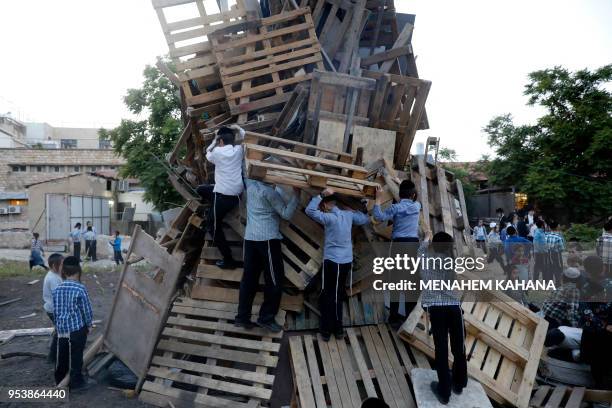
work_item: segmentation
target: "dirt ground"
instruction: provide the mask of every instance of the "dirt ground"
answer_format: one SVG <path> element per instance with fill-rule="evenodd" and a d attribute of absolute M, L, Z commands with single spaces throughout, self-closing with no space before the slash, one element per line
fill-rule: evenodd
<path fill-rule="evenodd" d="M 21 297 L 20 301 L 4 306 L 0 306 L 0 330 L 31 328 L 50 327 L 51 323 L 42 308 L 42 284 L 44 275 L 0 279 L 0 302 Z M 31 357 L 15 357 L 0 361 L 0 386 L 43 387 L 54 387 L 53 366 L 43 358 Z M 95 379 L 99 382 L 93 387 L 81 393 L 70 394 L 70 403 L 47 403 L 43 406 L 58 407 L 98 407 L 102 408 L 121 407 L 151 407 L 140 402 L 135 398 L 128 398 L 120 391 L 109 389 L 103 372 Z M 101 331 L 112 301 L 119 272 L 108 271 L 90 272 L 83 276 L 83 282 L 87 286 L 92 302 L 95 320 L 102 320 L 89 335 L 88 342 L 95 338 Z M 27 351 L 47 354 L 49 347 L 49 336 L 27 336 L 14 338 L 0 346 L 0 353 Z M 41 403 L 0 403 L 0 406 L 15 407 L 40 407 Z M 26 283 L 36 279 L 41 279 L 31 286 Z M 34 313 L 36 316 L 20 318 Z"/>

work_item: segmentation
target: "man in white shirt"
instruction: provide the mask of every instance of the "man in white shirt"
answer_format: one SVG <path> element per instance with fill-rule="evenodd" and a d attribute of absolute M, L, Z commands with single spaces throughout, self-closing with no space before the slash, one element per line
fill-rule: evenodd
<path fill-rule="evenodd" d="M 207 149 L 206 154 L 207 160 L 215 165 L 215 185 L 202 185 L 197 188 L 197 192 L 202 198 L 212 201 L 212 205 L 209 211 L 208 222 L 208 227 L 214 242 L 223 256 L 222 260 L 217 261 L 217 266 L 224 269 L 232 269 L 237 267 L 226 239 L 222 227 L 223 218 L 239 204 L 239 198 L 244 188 L 244 184 L 242 176 L 243 158 L 243 146 L 233 144 L 244 138 L 245 131 L 236 124 L 229 127 L 221 127 L 217 132 L 215 139 Z"/>

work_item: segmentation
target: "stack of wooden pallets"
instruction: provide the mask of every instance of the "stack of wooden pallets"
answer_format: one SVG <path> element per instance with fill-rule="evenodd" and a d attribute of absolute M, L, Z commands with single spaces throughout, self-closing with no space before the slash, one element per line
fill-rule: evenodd
<path fill-rule="evenodd" d="M 425 105 L 432 82 L 419 78 L 412 45 L 413 23 L 400 24 L 393 0 L 268 0 L 271 15 L 263 16 L 257 0 L 152 0 L 169 48 L 171 67 L 159 60 L 158 67 L 177 87 L 181 96 L 184 129 L 173 151 L 167 157 L 173 185 L 188 202 L 168 231 L 157 242 L 143 233 L 133 240 L 130 253 L 149 260 L 157 269 L 147 279 L 134 268 L 126 265 L 103 343 L 138 375 L 142 400 L 158 406 L 268 407 L 283 335 L 233 327 L 243 269 L 222 270 L 214 266 L 220 255 L 207 231 L 204 207 L 197 202 L 195 187 L 214 178 L 214 167 L 204 159 L 204 149 L 213 141 L 217 127 L 237 123 L 247 131 L 244 142 L 246 177 L 282 186 L 300 189 L 299 207 L 291 219 L 281 223 L 283 261 L 285 265 L 284 296 L 277 322 L 292 330 L 318 329 L 317 280 L 323 259 L 323 228 L 305 214 L 304 209 L 312 197 L 328 186 L 342 194 L 341 205 L 356 211 L 372 207 L 378 185 L 383 187 L 384 208 L 397 200 L 400 180 L 411 179 L 416 185 L 423 211 L 421 225 L 425 230 L 446 231 L 454 237 L 458 254 L 469 253 L 471 246 L 463 189 L 459 180 L 425 156 L 409 156 L 417 130 L 428 128 Z M 428 367 L 432 349 L 419 307 L 399 335 L 384 324 L 387 310 L 372 290 L 369 257 L 376 253 L 377 243 L 390 240 L 391 227 L 385 222 L 354 229 L 355 257 L 352 287 L 347 287 L 343 320 L 348 329 L 346 339 L 326 342 L 307 332 L 288 340 L 295 387 L 294 403 L 303 407 L 358 407 L 364 397 L 381 397 L 395 408 L 415 406 L 410 384 L 410 368 Z M 494 400 L 524 407 L 529 401 L 542 342 L 542 322 L 521 308 L 473 302 L 465 305 L 470 352 L 470 373 L 483 383 Z M 235 259 L 241 261 L 245 223 L 244 202 L 242 206 L 223 220 Z M 137 320 L 142 334 L 130 345 L 125 321 Z M 255 313 L 262 295 L 255 299 Z"/>

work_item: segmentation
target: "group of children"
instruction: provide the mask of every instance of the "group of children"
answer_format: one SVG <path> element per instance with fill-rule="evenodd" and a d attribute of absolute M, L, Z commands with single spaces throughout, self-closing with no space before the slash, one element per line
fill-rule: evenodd
<path fill-rule="evenodd" d="M 238 265 L 224 236 L 221 224 L 225 216 L 239 205 L 241 195 L 246 187 L 246 206 L 247 220 L 244 244 L 244 269 L 240 287 L 238 312 L 234 325 L 248 329 L 258 325 L 276 333 L 282 329 L 274 319 L 280 307 L 284 269 L 281 247 L 282 236 L 279 230 L 280 219 L 290 220 L 298 204 L 299 190 L 290 193 L 279 187 L 265 182 L 242 178 L 244 162 L 242 146 L 236 142 L 244 137 L 244 130 L 235 126 L 220 128 L 212 144 L 207 149 L 205 158 L 215 166 L 215 185 L 200 185 L 197 190 L 204 201 L 210 203 L 208 222 L 211 234 L 223 258 L 216 263 L 222 269 L 233 269 Z M 305 210 L 306 214 L 324 227 L 323 263 L 320 275 L 321 292 L 319 298 L 320 316 L 320 335 L 325 342 L 332 336 L 342 339 L 345 335 L 342 320 L 347 278 L 352 279 L 353 250 L 352 241 L 352 229 L 354 225 L 363 225 L 371 222 L 367 212 L 340 208 L 338 195 L 330 187 L 311 199 Z M 431 385 L 440 402 L 447 403 L 452 389 L 459 394 L 467 383 L 467 373 L 464 340 L 464 331 L 459 296 L 451 293 L 439 296 L 435 293 L 423 294 L 428 300 L 426 306 L 432 318 L 432 330 L 436 347 L 436 365 L 439 381 Z M 421 210 L 414 183 L 404 179 L 399 188 L 400 201 L 382 211 L 382 189 L 378 191 L 371 217 L 380 222 L 393 221 L 393 242 L 414 243 L 411 251 L 415 257 L 419 250 L 426 251 L 430 241 L 434 244 L 429 256 L 440 256 L 452 253 L 452 237 L 444 232 L 432 236 L 429 230 L 419 247 L 419 218 Z M 256 324 L 251 321 L 252 306 L 262 271 L 264 275 L 264 298 Z M 401 320 L 398 311 L 400 303 L 392 299 L 390 320 Z M 454 359 L 452 375 L 448 371 L 448 335 Z M 426 272 L 427 279 L 439 279 L 441 271 L 431 270 Z M 407 316 L 416 302 L 408 302 L 405 311 Z"/>
<path fill-rule="evenodd" d="M 54 253 L 49 256 L 48 261 L 49 269 L 44 279 L 43 288 L 43 307 L 55 329 L 53 335 L 48 360 L 55 364 L 55 378 L 56 384 L 61 383 L 65 376 L 69 375 L 69 386 L 71 390 L 87 389 L 91 384 L 90 380 L 86 379 L 82 373 L 83 363 L 83 354 L 88 334 L 93 325 L 93 312 L 87 289 L 81 282 L 81 269 L 79 259 L 73 255 L 65 258 L 60 254 Z"/>

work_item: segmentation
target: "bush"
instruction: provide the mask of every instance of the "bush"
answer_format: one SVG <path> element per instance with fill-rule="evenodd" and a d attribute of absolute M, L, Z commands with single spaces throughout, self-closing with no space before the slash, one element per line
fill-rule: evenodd
<path fill-rule="evenodd" d="M 593 245 L 597 239 L 601 234 L 601 229 L 599 228 L 593 227 L 586 224 L 572 223 L 570 227 L 564 233 L 565 240 L 568 242 L 572 239 L 576 239 L 578 242 L 588 244 L 589 246 Z"/>

